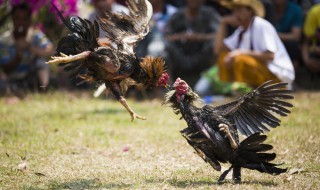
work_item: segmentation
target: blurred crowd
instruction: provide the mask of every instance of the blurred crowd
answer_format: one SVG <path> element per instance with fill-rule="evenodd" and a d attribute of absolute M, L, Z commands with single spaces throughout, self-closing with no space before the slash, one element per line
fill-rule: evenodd
<path fill-rule="evenodd" d="M 217 94 L 223 94 L 244 93 L 268 80 L 287 82 L 290 89 L 320 89 L 320 0 L 149 0 L 153 7 L 153 14 L 150 33 L 137 45 L 136 52 L 139 57 L 144 57 L 148 55 L 164 58 L 172 80 L 178 77 L 182 78 L 202 96 Z M 12 24 L 4 31 L 0 35 L 0 95 L 13 93 L 18 96 L 23 96 L 23 90 L 45 92 L 49 87 L 69 86 L 77 86 L 72 84 L 66 85 L 67 81 L 66 76 L 59 68 L 50 68 L 45 63 L 54 52 L 57 40 L 43 30 L 33 22 L 34 14 L 28 3 L 22 1 L 11 6 L 9 14 L 5 15 Z M 77 2 L 78 4 L 92 6 L 92 11 L 86 18 L 92 21 L 98 16 L 103 17 L 105 11 L 129 13 L 124 0 L 93 0 Z M 100 29 L 100 38 L 108 43 L 108 35 Z M 5 19 L 1 17 L 0 24 L 4 25 Z"/>

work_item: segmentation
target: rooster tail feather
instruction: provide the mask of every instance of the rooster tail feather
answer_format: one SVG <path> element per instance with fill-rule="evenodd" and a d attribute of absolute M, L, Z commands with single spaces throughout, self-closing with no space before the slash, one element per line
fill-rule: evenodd
<path fill-rule="evenodd" d="M 105 84 L 101 84 L 94 93 L 94 97 L 96 98 L 100 96 L 106 89 L 106 88 Z"/>
<path fill-rule="evenodd" d="M 273 175 L 278 175 L 287 171 L 287 169 L 277 168 L 281 164 L 268 163 L 276 158 L 276 154 L 274 153 L 266 153 L 266 151 L 271 150 L 272 150 L 273 146 L 266 144 L 261 144 L 267 139 L 267 135 L 262 135 L 259 133 L 255 133 L 246 139 L 241 142 L 237 150 L 237 154 L 238 156 L 235 162 L 233 163 L 241 163 L 241 167 L 248 168 L 248 169 L 257 170 L 263 173 L 267 173 Z"/>
<path fill-rule="evenodd" d="M 281 164 L 274 164 L 266 162 L 263 163 L 254 163 L 250 164 L 250 163 L 244 165 L 243 167 L 254 170 L 257 170 L 262 173 L 267 173 L 271 175 L 278 175 L 287 171 L 287 168 L 282 169 L 284 168 L 275 167 Z"/>
<path fill-rule="evenodd" d="M 59 17 L 60 17 L 61 20 L 67 28 L 71 31 L 72 31 L 72 27 L 69 21 L 65 19 L 61 12 L 56 6 L 53 1 L 51 2 L 54 8 L 57 12 Z"/>

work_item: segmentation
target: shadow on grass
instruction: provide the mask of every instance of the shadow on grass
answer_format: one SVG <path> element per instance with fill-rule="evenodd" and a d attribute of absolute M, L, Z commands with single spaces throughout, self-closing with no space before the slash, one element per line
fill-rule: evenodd
<path fill-rule="evenodd" d="M 95 114 L 93 115 L 100 114 L 112 114 L 123 113 L 128 112 L 124 109 L 116 108 L 108 108 L 104 109 L 96 109 L 92 111 L 84 113 L 87 114 Z"/>
<path fill-rule="evenodd" d="M 133 184 L 128 184 L 122 183 L 116 184 L 118 183 L 108 183 L 106 184 L 101 182 L 97 179 L 77 179 L 67 182 L 51 181 L 48 186 L 48 189 L 60 190 L 65 189 L 72 189 L 76 190 L 85 189 L 113 189 L 128 188 L 133 187 Z M 31 186 L 32 187 L 25 187 L 21 189 L 32 190 L 41 190 L 43 189 L 39 188 Z"/>
<path fill-rule="evenodd" d="M 124 113 L 128 113 L 128 111 L 120 104 L 119 103 L 119 107 L 115 108 L 111 108 L 99 109 L 91 110 L 93 111 L 84 112 L 84 114 L 95 114 L 93 115 L 100 114 L 113 114 Z M 137 108 L 135 109 L 134 110 L 139 113 L 140 112 L 147 112 L 147 109 L 143 108 L 139 108 L 138 110 Z"/>
<path fill-rule="evenodd" d="M 172 186 L 180 188 L 194 187 L 209 186 L 213 185 L 217 185 L 217 183 L 216 182 L 212 182 L 205 180 L 180 180 L 170 179 L 172 180 L 168 180 L 168 183 Z"/>
<path fill-rule="evenodd" d="M 213 186 L 211 185 L 223 186 L 223 184 L 234 184 L 233 181 L 229 180 L 222 182 L 224 183 L 218 184 L 217 180 L 210 181 L 204 180 L 168 180 L 168 183 L 172 186 L 180 188 L 196 187 L 205 186 Z M 242 181 L 239 185 L 243 184 L 244 185 L 253 185 L 270 186 L 275 186 L 279 185 L 271 181 L 258 181 L 254 180 L 252 181 Z"/>
<path fill-rule="evenodd" d="M 76 179 L 68 182 L 51 181 L 46 189 L 62 190 L 63 189 L 77 189 L 75 190 L 82 189 L 123 189 L 121 188 L 132 189 L 138 186 L 135 184 L 117 183 L 105 183 L 98 180 L 100 179 Z M 165 182 L 176 188 L 192 188 L 219 186 L 223 187 L 224 184 L 228 185 L 229 184 L 234 184 L 230 179 L 219 185 L 216 180 L 180 180 L 172 179 L 168 180 L 164 179 L 147 179 L 144 181 L 148 184 L 158 184 L 156 185 L 162 184 Z M 238 185 L 259 185 L 267 187 L 274 187 L 279 185 L 271 181 L 258 181 L 254 180 L 252 181 L 243 181 Z M 44 189 L 32 186 L 31 186 L 21 188 L 23 189 L 30 190 L 44 190 Z"/>

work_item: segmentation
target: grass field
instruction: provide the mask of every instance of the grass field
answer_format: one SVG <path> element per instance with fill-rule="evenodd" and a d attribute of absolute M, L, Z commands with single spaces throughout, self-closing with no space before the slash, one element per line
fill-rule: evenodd
<path fill-rule="evenodd" d="M 137 113 L 147 117 L 146 121 L 137 120 L 130 123 L 130 116 L 119 103 L 109 100 L 94 99 L 85 94 L 73 94 L 61 92 L 47 95 L 30 95 L 26 100 L 20 101 L 9 99 L 0 99 L 0 189 L 137 189 L 303 189 L 320 189 L 320 93 L 303 93 L 295 94 L 293 113 L 288 117 L 283 119 L 282 126 L 269 133 L 268 142 L 274 145 L 275 150 L 278 154 L 275 162 L 282 163 L 292 171 L 296 169 L 301 171 L 295 174 L 286 173 L 279 176 L 271 176 L 254 171 L 243 170 L 242 174 L 243 184 L 236 185 L 229 182 L 220 186 L 215 183 L 220 173 L 215 171 L 197 156 L 178 132 L 187 125 L 175 115 L 170 108 L 161 107 L 161 100 L 137 102 L 129 101 L 130 105 L 135 109 Z M 24 162 L 21 158 L 25 157 Z"/>

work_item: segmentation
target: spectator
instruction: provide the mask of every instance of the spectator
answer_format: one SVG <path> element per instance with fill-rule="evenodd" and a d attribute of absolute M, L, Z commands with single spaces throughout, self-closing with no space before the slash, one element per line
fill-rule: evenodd
<path fill-rule="evenodd" d="M 107 11 L 111 11 L 115 13 L 123 12 L 127 14 L 129 14 L 129 12 L 128 8 L 117 3 L 116 2 L 115 0 L 92 0 L 92 5 L 94 6 L 95 10 L 89 17 L 89 20 L 93 22 L 93 21 L 97 19 L 97 16 L 102 17 L 102 18 L 105 17 L 105 12 Z M 100 28 L 99 35 L 100 38 L 104 38 L 109 35 L 108 34 Z M 106 43 L 108 43 L 108 40 L 104 39 L 106 40 Z M 102 42 L 103 42 L 103 40 L 99 40 Z"/>
<path fill-rule="evenodd" d="M 275 24 L 275 16 L 274 11 L 275 13 L 275 8 L 273 3 L 272 0 L 260 0 L 264 6 L 265 10 L 265 14 L 264 19 L 268 21 L 272 24 Z"/>
<path fill-rule="evenodd" d="M 177 11 L 176 7 L 166 3 L 165 2 L 164 0 L 150 0 L 151 5 L 152 3 L 153 9 L 153 14 L 150 27 L 151 29 L 148 35 L 141 41 L 140 41 L 138 46 L 136 50 L 138 57 L 145 57 L 146 55 L 150 55 L 155 57 L 160 56 L 164 56 L 164 53 L 165 45 L 163 37 L 166 25 L 171 16 Z"/>
<path fill-rule="evenodd" d="M 228 6 L 229 2 L 233 0 L 207 0 L 206 3 L 206 5 L 211 6 L 217 10 L 221 16 L 225 16 L 231 14 L 231 11 L 229 7 Z M 274 8 L 272 0 L 259 0 L 263 3 L 265 10 L 265 16 L 264 18 L 271 23 L 274 23 L 275 18 L 274 17 Z"/>
<path fill-rule="evenodd" d="M 264 15 L 264 9 L 262 3 L 258 0 L 234 0 L 231 5 L 233 8 L 233 15 L 221 19 L 219 30 L 216 35 L 215 52 L 216 54 L 220 54 L 218 62 L 220 80 L 228 82 L 243 82 L 253 87 L 259 86 L 259 85 L 268 80 L 274 80 L 288 82 L 290 86 L 295 77 L 293 66 L 284 46 L 276 32 L 275 28 L 267 21 L 262 18 Z M 234 23 L 238 21 L 240 25 L 232 35 L 226 38 L 226 26 Z"/>
<path fill-rule="evenodd" d="M 46 57 L 53 54 L 54 50 L 52 45 L 42 32 L 31 26 L 31 16 L 32 16 L 30 8 L 25 4 L 20 4 L 12 7 L 11 17 L 13 24 L 13 30 L 4 32 L 0 38 L 0 67 L 3 71 L 4 75 L 2 74 L 1 80 L 2 86 L 9 86 L 9 84 L 14 84 L 14 86 L 24 83 L 30 79 L 34 79 L 35 74 L 41 86 L 47 87 L 49 80 L 49 68 L 45 63 Z"/>
<path fill-rule="evenodd" d="M 308 14 L 307 13 L 314 4 L 315 6 L 315 4 L 320 2 L 320 0 L 290 0 L 296 3 L 302 8 L 304 15 Z"/>
<path fill-rule="evenodd" d="M 288 0 L 273 0 L 275 9 L 275 27 L 288 52 L 291 59 L 295 62 L 297 62 L 301 60 L 301 53 L 299 44 L 301 36 L 302 29 L 303 23 L 303 12 L 300 6 L 293 2 Z"/>
<path fill-rule="evenodd" d="M 182 77 L 192 86 L 194 85 L 199 78 L 201 72 L 208 68 L 211 64 L 211 60 L 213 56 L 212 43 L 214 35 L 219 25 L 220 16 L 212 9 L 203 5 L 203 0 L 187 0 L 187 7 L 178 10 L 178 12 L 172 16 L 168 23 L 166 33 L 166 38 L 168 42 L 167 48 L 168 58 L 167 63 L 173 78 Z"/>
<path fill-rule="evenodd" d="M 228 15 L 232 12 L 231 11 L 228 7 L 224 6 L 224 2 L 228 1 L 232 1 L 230 0 L 208 0 L 204 1 L 207 2 L 204 4 L 213 8 L 222 16 Z"/>
<path fill-rule="evenodd" d="M 302 52 L 303 58 L 305 65 L 309 68 L 311 72 L 318 73 L 320 73 L 320 4 L 317 4 L 312 7 L 308 13 L 305 21 L 304 30 L 304 39 L 302 48 Z"/>
<path fill-rule="evenodd" d="M 165 3 L 165 1 L 163 0 L 150 0 L 151 5 L 152 3 L 153 9 L 153 16 L 152 18 L 155 22 L 155 26 L 159 32 L 164 33 L 165 27 L 167 23 L 170 18 L 177 10 L 177 8 L 169 4 Z"/>
<path fill-rule="evenodd" d="M 203 73 L 200 80 L 196 84 L 194 90 L 201 96 L 216 94 L 238 94 L 238 93 L 242 94 L 251 91 L 249 90 L 253 89 L 244 83 L 238 82 L 222 82 L 218 76 L 215 75 L 218 73 L 218 67 L 215 65 L 210 68 L 210 69 Z M 221 10 L 227 10 L 227 12 L 222 13 L 219 11 L 221 15 L 226 16 L 232 14 L 232 11 L 230 5 L 230 0 L 211 0 L 209 5 L 213 5 L 216 9 Z M 265 19 L 271 23 L 274 23 L 274 9 L 272 0 L 260 0 L 264 7 L 265 11 Z M 239 23 L 234 20 L 231 25 L 227 25 L 226 36 L 230 36 L 239 26 Z"/>

